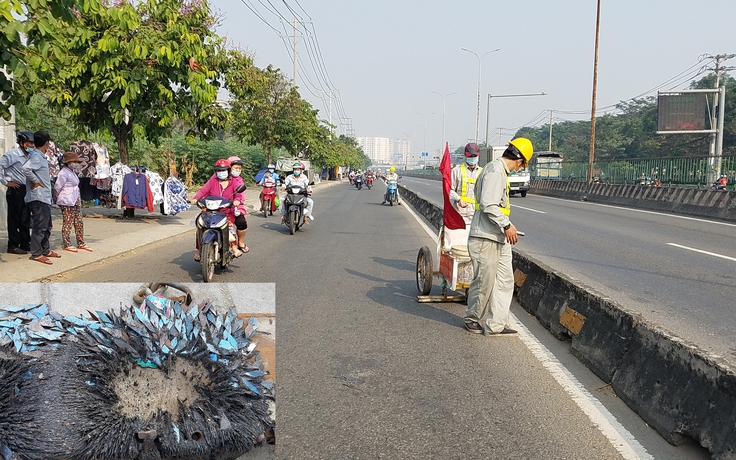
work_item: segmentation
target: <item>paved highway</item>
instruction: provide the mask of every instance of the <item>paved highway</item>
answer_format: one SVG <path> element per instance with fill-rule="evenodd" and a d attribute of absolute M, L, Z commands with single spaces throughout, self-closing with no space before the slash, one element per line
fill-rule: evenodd
<path fill-rule="evenodd" d="M 526 232 L 517 248 L 563 273 L 593 287 L 660 326 L 736 365 L 736 316 L 733 312 L 736 286 L 736 224 L 585 202 L 571 201 L 533 195 L 533 190 L 526 198 L 512 197 L 512 220 L 519 229 Z M 442 206 L 441 181 L 404 177 L 401 182 L 424 198 Z"/>
<path fill-rule="evenodd" d="M 417 250 L 424 244 L 434 248 L 434 241 L 407 207 L 380 206 L 384 187 L 359 191 L 340 182 L 315 194 L 315 222 L 293 237 L 275 218 L 249 217 L 248 243 L 252 252 L 231 265 L 232 269 L 216 276 L 216 282 L 276 282 L 276 312 L 278 321 L 277 458 L 332 458 L 509 458 L 527 459 L 536 458 L 666 458 L 707 459 L 708 454 L 694 446 L 671 447 L 570 354 L 568 343 L 556 341 L 517 305 L 512 308 L 524 326 L 520 338 L 490 338 L 467 333 L 462 327 L 463 304 L 417 304 L 414 275 Z M 58 281 L 199 281 L 199 267 L 193 260 L 193 235 L 185 235 L 62 276 Z"/>

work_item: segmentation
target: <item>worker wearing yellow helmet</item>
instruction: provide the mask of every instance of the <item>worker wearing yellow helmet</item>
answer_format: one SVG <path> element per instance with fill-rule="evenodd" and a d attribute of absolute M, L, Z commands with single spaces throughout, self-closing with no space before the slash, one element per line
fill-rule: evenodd
<path fill-rule="evenodd" d="M 470 332 L 498 337 L 518 335 L 517 331 L 508 327 L 509 311 L 513 293 L 512 245 L 519 241 L 516 229 L 510 220 L 510 206 L 508 174 L 526 167 L 533 155 L 533 147 L 531 141 L 525 138 L 517 138 L 510 142 L 502 157 L 487 164 L 477 179 L 475 186 L 475 212 L 470 227 L 468 242 L 468 250 L 475 275 L 468 292 L 467 308 L 464 316 L 465 328 Z"/>
<path fill-rule="evenodd" d="M 399 177 L 396 172 L 395 166 L 390 166 L 389 172 L 386 176 L 385 180 L 387 188 L 382 204 L 385 204 L 386 202 L 390 202 L 390 198 L 389 194 L 392 189 L 395 190 Z M 400 199 L 397 191 L 396 190 L 395 197 L 397 204 L 401 205 Z"/>

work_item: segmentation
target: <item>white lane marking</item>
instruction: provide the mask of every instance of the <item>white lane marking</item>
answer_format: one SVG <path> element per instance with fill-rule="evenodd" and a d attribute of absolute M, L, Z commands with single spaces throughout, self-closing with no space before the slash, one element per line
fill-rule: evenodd
<path fill-rule="evenodd" d="M 438 237 L 435 233 L 422 219 L 418 214 L 414 212 L 410 205 L 404 200 L 402 205 L 417 221 L 429 235 L 433 239 L 435 243 L 438 243 Z"/>
<path fill-rule="evenodd" d="M 736 227 L 736 224 L 711 220 L 680 215 L 639 209 L 635 209 L 626 207 L 602 204 L 598 203 L 586 202 L 571 200 L 560 198 L 538 195 L 534 195 L 535 198 L 541 198 L 585 205 L 590 205 L 594 206 L 605 207 L 622 210 L 662 216 L 681 219 L 707 223 L 732 227 Z"/>
<path fill-rule="evenodd" d="M 541 363 L 570 396 L 578 406 L 609 441 L 614 448 L 627 460 L 649 460 L 654 459 L 626 428 L 621 425 L 602 403 L 590 394 L 568 369 L 564 367 L 544 345 L 540 343 L 522 323 L 510 312 L 511 317 L 520 332 L 520 338 L 522 342 Z M 404 206 L 415 218 L 434 241 L 438 242 L 438 237 L 430 227 L 425 224 L 406 202 Z"/>
<path fill-rule="evenodd" d="M 681 245 L 674 243 L 666 243 L 668 245 L 688 250 L 708 255 L 736 262 L 736 258 L 715 253 L 686 246 Z"/>
<path fill-rule="evenodd" d="M 515 209 L 521 209 L 538 213 L 543 214 L 547 214 L 545 213 L 547 212 L 534 209 L 516 205 L 515 204 L 511 206 Z"/>
<path fill-rule="evenodd" d="M 600 401 L 591 395 L 575 377 L 544 345 L 540 343 L 522 323 L 511 313 L 510 315 L 519 331 L 519 338 L 570 396 L 578 406 L 609 441 L 614 448 L 626 459 L 654 459 L 626 428 L 622 426 Z"/>

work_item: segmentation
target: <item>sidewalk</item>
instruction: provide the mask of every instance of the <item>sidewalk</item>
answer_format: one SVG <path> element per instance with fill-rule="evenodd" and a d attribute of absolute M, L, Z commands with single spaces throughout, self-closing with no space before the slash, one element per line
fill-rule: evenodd
<path fill-rule="evenodd" d="M 61 232 L 62 223 L 60 210 L 56 207 L 52 209 L 53 226 L 50 244 L 51 250 L 61 254 L 61 258 L 52 260 L 54 265 L 46 265 L 29 259 L 29 255 L 16 255 L 7 253 L 7 231 L 0 231 L 0 282 L 6 283 L 29 282 L 53 282 L 59 274 L 140 248 L 158 241 L 195 231 L 190 222 L 199 212 L 195 205 L 189 210 L 173 216 L 161 215 L 158 211 L 151 213 L 144 210 L 136 210 L 135 219 L 122 219 L 123 209 L 95 207 L 83 208 L 85 235 L 85 242 L 94 252 L 80 251 L 76 253 L 62 251 Z M 252 186 L 246 192 L 246 205 L 249 213 L 261 218 L 260 208 L 259 195 L 260 187 Z M 343 182 L 337 181 L 322 181 L 314 186 L 315 193 L 322 189 Z M 76 243 L 72 233 L 72 244 Z M 279 219 L 275 214 L 271 219 Z M 190 199 L 195 194 L 191 192 Z"/>

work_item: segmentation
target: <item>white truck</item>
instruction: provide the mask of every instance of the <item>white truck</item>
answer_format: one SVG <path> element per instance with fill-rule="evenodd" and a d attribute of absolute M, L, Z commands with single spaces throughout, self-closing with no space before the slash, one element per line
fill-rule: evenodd
<path fill-rule="evenodd" d="M 530 189 L 530 181 L 531 177 L 529 172 L 526 168 L 519 171 L 511 173 L 509 176 L 510 190 L 510 196 L 519 193 L 522 197 L 526 197 L 527 193 Z M 485 147 L 481 148 L 481 154 L 479 164 L 483 166 L 488 163 L 501 157 L 507 146 L 493 146 L 491 147 Z"/>

